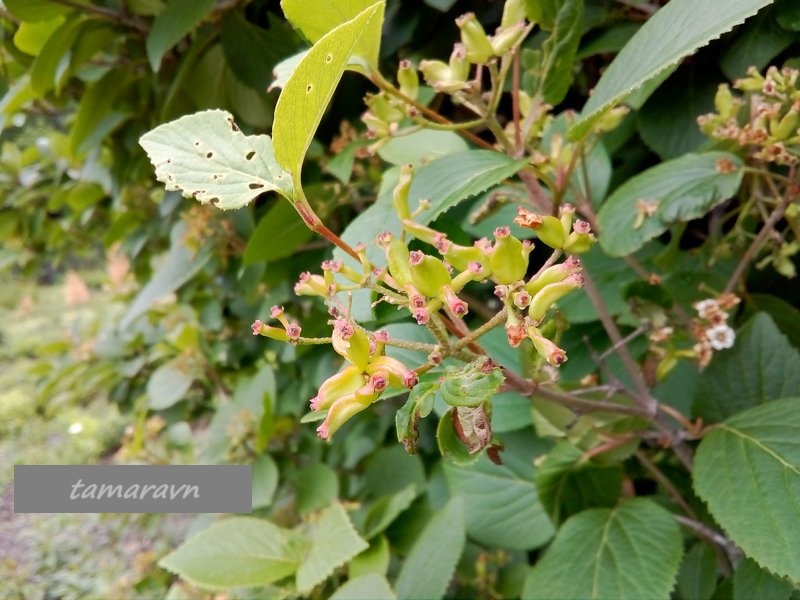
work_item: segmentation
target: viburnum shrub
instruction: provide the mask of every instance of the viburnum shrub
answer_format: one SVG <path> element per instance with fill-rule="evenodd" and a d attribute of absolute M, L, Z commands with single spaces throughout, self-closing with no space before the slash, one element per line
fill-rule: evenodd
<path fill-rule="evenodd" d="M 342 359 L 340 369 L 321 384 L 303 421 L 319 421 L 317 435 L 330 442 L 345 424 L 380 401 L 408 393 L 395 418 L 398 439 L 410 453 L 421 443 L 420 420 L 439 415 L 436 439 L 448 462 L 466 468 L 484 456 L 503 464 L 504 435 L 492 432 L 494 400 L 506 391 L 531 399 L 536 434 L 555 443 L 539 457 L 531 484 L 556 531 L 548 549 L 526 574 L 523 598 L 667 598 L 676 582 L 711 562 L 711 591 L 717 573 L 741 576 L 743 590 L 764 567 L 780 589 L 800 580 L 800 563 L 790 541 L 800 537 L 800 454 L 793 439 L 800 426 L 800 358 L 767 315 L 757 314 L 736 335 L 734 321 L 746 291 L 744 276 L 754 261 L 792 277 L 798 225 L 796 165 L 800 140 L 796 69 L 753 70 L 733 85 L 745 95 L 737 97 L 723 84 L 715 97 L 716 112 L 698 119 L 707 144 L 702 151 L 679 154 L 622 181 L 606 198 L 611 166 L 603 145 L 630 122 L 630 109 L 642 106 L 632 92 L 651 93 L 665 70 L 769 3 L 740 0 L 719 12 L 697 0 L 673 0 L 647 21 L 603 74 L 580 114 L 559 108 L 571 87 L 583 16 L 583 2 L 505 1 L 499 26 L 490 34 L 471 12 L 455 20 L 460 35 L 447 59 L 401 60 L 391 78 L 378 69 L 384 2 L 283 2 L 284 14 L 314 45 L 278 66 L 274 86 L 281 88 L 271 135 L 245 135 L 227 112 L 211 109 L 160 126 L 140 138 L 161 182 L 185 196 L 226 209 L 240 208 L 266 192 L 275 192 L 291 203 L 307 226 L 336 246 L 317 273 L 302 272 L 293 288 L 297 296 L 319 298 L 330 314 L 328 337 L 304 337 L 303 303 L 275 308 L 252 324 L 252 333 L 296 346 L 329 345 Z M 338 235 L 317 214 L 303 189 L 302 164 L 331 97 L 346 69 L 364 75 L 375 87 L 366 97 L 358 148 L 362 159 L 379 155 L 395 166 L 386 167 L 375 203 Z M 686 222 L 710 216 L 704 244 L 703 269 L 722 264 L 723 278 L 672 278 Z M 403 568 L 394 584 L 398 597 L 442 596 L 453 566 L 430 586 Z M 473 224 L 494 218 L 491 239 L 461 231 L 447 212 L 479 193 L 483 200 L 469 218 Z M 604 285 L 605 271 L 631 270 L 624 291 Z M 479 520 L 493 517 L 467 509 L 466 533 L 482 541 Z M 438 139 L 457 146 L 432 155 L 414 145 Z M 569 378 L 561 374 L 575 352 L 586 366 Z M 693 398 L 681 398 L 680 385 L 685 380 L 699 381 Z M 696 538 L 681 568 L 685 542 L 679 525 Z M 204 573 L 172 562 L 202 584 Z M 665 492 L 655 500 L 643 480 Z M 463 517 L 452 500 L 444 511 Z M 675 19 L 692 24 L 675 33 Z M 580 326 L 598 320 L 592 333 Z M 412 551 L 407 564 L 422 564 Z"/>

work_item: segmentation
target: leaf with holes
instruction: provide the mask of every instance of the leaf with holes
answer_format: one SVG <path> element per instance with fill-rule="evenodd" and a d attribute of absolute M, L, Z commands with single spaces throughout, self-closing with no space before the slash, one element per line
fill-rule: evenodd
<path fill-rule="evenodd" d="M 275 143 L 275 156 L 279 164 L 290 173 L 295 184 L 296 193 L 300 193 L 300 176 L 303 160 L 325 110 L 353 54 L 362 40 L 379 39 L 383 17 L 384 0 L 372 4 L 352 19 L 341 24 L 324 35 L 301 60 L 286 83 L 276 106 L 273 131 Z"/>
<path fill-rule="evenodd" d="M 681 533 L 672 515 L 651 500 L 638 498 L 623 502 L 614 509 L 598 508 L 584 511 L 568 519 L 559 530 L 554 541 L 541 560 L 534 566 L 526 580 L 522 595 L 523 600 L 564 598 L 638 600 L 644 598 L 669 598 L 677 575 L 683 550 Z"/>
<path fill-rule="evenodd" d="M 313 10 L 309 10 L 308 0 L 281 0 L 281 6 L 285 16 L 310 42 L 315 43 L 336 27 L 353 19 L 362 12 L 374 4 L 374 0 L 318 0 L 314 3 Z M 380 44 L 380 35 L 376 36 L 366 36 L 359 40 L 352 53 L 362 59 L 373 68 L 377 66 Z"/>
<path fill-rule="evenodd" d="M 622 50 L 604 73 L 582 111 L 580 119 L 570 129 L 570 138 L 577 139 L 584 137 L 596 121 L 609 108 L 689 55 L 739 24 L 765 6 L 773 0 L 672 0 L 645 23 Z"/>
<path fill-rule="evenodd" d="M 292 192 L 291 177 L 276 164 L 271 138 L 265 135 L 246 136 L 239 129 L 230 113 L 220 110 L 210 110 L 189 115 L 159 126 L 141 137 L 140 142 L 155 168 L 157 179 L 166 184 L 166 189 L 180 191 L 186 198 L 193 198 L 203 203 L 213 203 L 220 209 L 236 209 L 246 205 L 263 192 L 274 191 L 289 199 Z"/>
<path fill-rule="evenodd" d="M 730 537 L 748 556 L 774 573 L 800 582 L 800 555 L 796 550 L 796 542 L 800 537 L 800 397 L 772 401 L 738 414 L 718 426 L 705 436 L 697 449 L 693 479 L 695 491 L 707 504 L 710 512 Z"/>
<path fill-rule="evenodd" d="M 699 218 L 737 192 L 743 176 L 742 162 L 737 156 L 724 152 L 710 152 L 701 154 L 687 154 L 677 159 L 662 163 L 639 174 L 622 185 L 606 200 L 598 214 L 598 220 L 601 231 L 600 244 L 608 255 L 617 257 L 627 255 L 641 248 L 645 242 L 662 234 L 675 222 Z"/>

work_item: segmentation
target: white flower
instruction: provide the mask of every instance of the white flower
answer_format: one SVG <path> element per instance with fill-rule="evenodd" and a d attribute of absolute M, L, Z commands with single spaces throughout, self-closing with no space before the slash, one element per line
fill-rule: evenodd
<path fill-rule="evenodd" d="M 83 429 L 83 424 L 79 422 L 74 422 L 69 426 L 68 431 L 69 433 L 74 435 L 77 434 L 81 433 Z"/>
<path fill-rule="evenodd" d="M 714 299 L 708 299 L 700 301 L 694 304 L 694 307 L 697 311 L 700 317 L 706 319 L 720 311 L 720 307 L 718 302 Z"/>
<path fill-rule="evenodd" d="M 711 345 L 715 350 L 719 350 L 731 348 L 733 346 L 735 339 L 735 333 L 732 328 L 726 325 L 717 325 L 706 330 L 705 334 Z"/>

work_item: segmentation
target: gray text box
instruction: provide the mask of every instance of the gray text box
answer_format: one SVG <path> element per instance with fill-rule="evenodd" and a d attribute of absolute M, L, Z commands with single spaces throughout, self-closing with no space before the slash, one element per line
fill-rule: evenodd
<path fill-rule="evenodd" d="M 19 513 L 252 513 L 252 466 L 246 465 L 14 465 L 14 511 Z"/>

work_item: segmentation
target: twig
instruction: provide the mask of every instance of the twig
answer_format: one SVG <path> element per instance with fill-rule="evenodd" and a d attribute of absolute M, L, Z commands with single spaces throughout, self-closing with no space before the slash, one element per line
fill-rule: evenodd
<path fill-rule="evenodd" d="M 451 347 L 451 352 L 455 352 L 464 347 L 469 345 L 470 343 L 505 321 L 507 314 L 507 310 L 505 307 L 482 325 L 460 339 Z"/>
<path fill-rule="evenodd" d="M 701 538 L 723 549 L 725 552 L 727 560 L 721 563 L 721 568 L 723 575 L 728 576 L 732 573 L 732 569 L 731 565 L 735 564 L 741 559 L 742 553 L 740 549 L 723 535 L 712 528 L 697 520 L 681 515 L 672 515 L 678 523 L 691 531 Z"/>
<path fill-rule="evenodd" d="M 725 286 L 723 293 L 731 293 L 739 282 L 749 264 L 756 254 L 760 249 L 774 227 L 783 216 L 786 210 L 793 200 L 797 197 L 798 190 L 793 190 L 787 193 L 782 199 L 765 222 L 762 228 L 741 257 L 733 273 Z"/>

